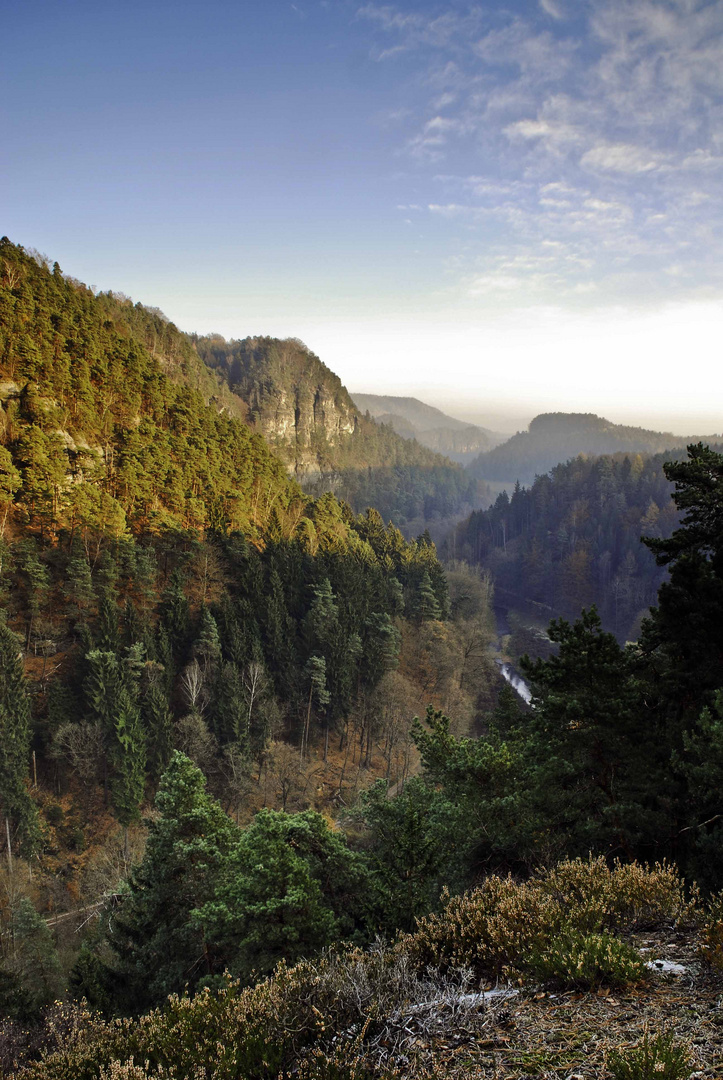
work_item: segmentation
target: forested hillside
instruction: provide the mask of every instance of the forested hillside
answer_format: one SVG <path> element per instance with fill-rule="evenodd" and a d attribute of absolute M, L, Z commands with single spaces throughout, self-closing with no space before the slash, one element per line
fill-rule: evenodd
<path fill-rule="evenodd" d="M 665 574 L 647 548 L 640 543 L 640 536 L 669 537 L 679 518 L 671 496 L 672 488 L 663 471 L 663 463 L 677 456 L 674 450 L 664 455 L 605 455 L 596 458 L 580 456 L 537 477 L 529 489 L 516 484 L 510 498 L 504 491 L 489 510 L 473 513 L 446 543 L 449 552 L 492 571 L 501 602 L 512 608 L 532 601 L 548 619 L 551 612 L 573 618 L 581 607 L 596 603 L 605 627 L 621 638 L 636 637 L 640 618 L 653 603 Z"/>
<path fill-rule="evenodd" d="M 482 479 L 530 484 L 537 475 L 545 474 L 556 465 L 580 454 L 597 455 L 624 452 L 630 454 L 657 454 L 672 448 L 683 448 L 701 436 L 682 437 L 613 423 L 593 414 L 551 413 L 540 415 L 531 421 L 527 431 L 519 432 L 507 441 L 482 454 L 469 465 L 469 472 Z"/>
<path fill-rule="evenodd" d="M 118 296 L 94 292 L 3 239 L 0 254 L 0 806 L 6 858 L 0 870 L 0 1005 L 17 1018 L 33 1018 L 62 988 L 77 957 L 87 908 L 101 910 L 122 890 L 147 833 L 141 819 L 176 751 L 182 753 L 197 787 L 208 783 L 229 831 L 261 807 L 295 810 L 340 808 L 377 776 L 402 785 L 415 765 L 410 718 L 430 701 L 454 711 L 464 732 L 495 702 L 498 679 L 488 648 L 492 635 L 487 584 L 462 568 L 446 578 L 428 536 L 409 542 L 373 508 L 361 516 L 327 492 L 315 499 L 302 491 L 260 435 L 231 413 L 243 410 L 209 375 L 186 339 L 160 316 Z M 44 917 L 67 918 L 60 956 L 46 941 Z M 93 981 L 80 965 L 76 976 L 90 994 Z M 307 828 L 326 833 L 326 825 L 312 814 Z"/>
<path fill-rule="evenodd" d="M 248 421 L 262 434 L 308 492 L 317 494 L 330 489 L 359 512 L 370 505 L 404 529 L 407 535 L 423 530 L 427 524 L 449 518 L 484 502 L 484 486 L 447 458 L 412 439 L 400 437 L 389 425 L 379 424 L 357 409 L 342 382 L 301 342 L 295 339 L 281 340 L 266 337 L 227 341 L 218 336 L 193 338 L 201 359 L 248 408 Z"/>
<path fill-rule="evenodd" d="M 364 721 L 362 702 L 405 655 L 402 625 L 414 626 L 418 657 L 424 654 L 422 623 L 448 617 L 447 583 L 428 537 L 409 543 L 373 509 L 359 517 L 328 493 L 314 500 L 303 494 L 257 432 L 210 405 L 187 383 L 199 373 L 181 337 L 159 317 L 111 295 L 98 295 L 3 240 L 2 345 L 2 594 L 8 654 L 16 637 L 31 658 L 34 701 L 32 736 L 43 769 L 64 761 L 72 777 L 77 762 L 86 781 L 102 775 L 106 795 L 126 822 L 136 818 L 148 783 L 158 779 L 174 743 L 204 746 L 210 768 L 232 747 L 246 762 L 261 761 L 272 735 L 300 740 L 303 764 L 306 743 L 322 728 L 343 738 L 352 713 L 358 718 L 370 761 L 373 721 Z M 19 844 L 28 830 L 16 823 Z"/>
<path fill-rule="evenodd" d="M 0 244 L 0 363 L 2 406 L 2 511 L 12 532 L 13 518 L 50 537 L 61 531 L 121 535 L 127 527 L 154 532 L 170 528 L 238 528 L 257 536 L 274 520 L 280 522 L 302 504 L 301 493 L 259 435 L 240 422 L 204 402 L 209 377 L 177 331 L 159 316 L 112 294 L 95 295 L 83 285 L 64 278 L 56 262 L 52 271 L 4 239 Z"/>
<path fill-rule="evenodd" d="M 564 1072 L 585 1060 L 599 1077 L 668 1075 L 689 1076 L 694 1058 L 714 1077 L 719 1031 L 701 1019 L 717 1008 L 723 964 L 721 782 L 723 771 L 723 549 L 723 457 L 698 444 L 684 461 L 665 464 L 682 522 L 669 539 L 647 541 L 659 563 L 670 570 L 637 643 L 624 649 L 591 612 L 549 626 L 557 655 L 522 665 L 533 690 L 533 709 L 522 715 L 508 696 L 499 701 L 478 738 L 454 735 L 449 718 L 431 706 L 412 731 L 423 769 L 392 798 L 383 781 L 367 791 L 342 821 L 346 836 L 312 812 L 292 815 L 264 810 L 239 831 L 204 787 L 203 775 L 185 754 L 173 753 L 160 783 L 145 849 L 123 887 L 97 902 L 104 915 L 72 968 L 71 987 L 98 1011 L 70 1005 L 32 1014 L 59 976 L 50 932 L 14 883 L 13 954 L 2 983 L 7 1008 L 38 1023 L 28 1046 L 28 1030 L 7 1021 L 5 1061 L 28 1061 L 37 1080 L 108 1077 L 156 1080 L 165 1075 L 208 1075 L 214 1080 L 305 1076 L 310 1080 L 447 1076 L 478 1080 L 493 1073 L 518 1079 L 522 1068 Z M 667 1023 L 680 1032 L 681 1001 L 696 1023 L 685 1028 L 693 1042 L 676 1045 Z M 3 706 L 23 689 L 6 655 Z M 686 951 L 685 967 L 658 960 L 665 947 Z M 381 931 L 393 940 L 370 942 Z M 458 607 L 471 598 L 458 591 Z"/>

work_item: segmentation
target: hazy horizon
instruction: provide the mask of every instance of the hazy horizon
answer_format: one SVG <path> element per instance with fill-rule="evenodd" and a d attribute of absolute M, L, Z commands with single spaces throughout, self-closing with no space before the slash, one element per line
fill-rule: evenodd
<path fill-rule="evenodd" d="M 718 435 L 723 439 L 720 423 L 720 414 L 716 418 L 719 426 L 705 429 L 687 424 L 685 416 L 672 414 L 660 414 L 620 410 L 610 413 L 601 413 L 597 408 L 553 409 L 549 408 L 533 410 L 528 413 L 510 412 L 503 406 L 495 407 L 494 403 L 481 401 L 477 406 L 467 397 L 461 401 L 451 394 L 447 397 L 433 396 L 422 389 L 410 388 L 407 393 L 389 394 L 379 394 L 383 396 L 415 398 L 427 405 L 431 405 L 450 417 L 501 433 L 512 435 L 527 428 L 532 419 L 544 412 L 593 413 L 617 424 L 633 426 L 679 436 L 707 436 Z M 368 387 L 347 387 L 353 399 L 356 394 L 374 394 L 379 392 Z"/>

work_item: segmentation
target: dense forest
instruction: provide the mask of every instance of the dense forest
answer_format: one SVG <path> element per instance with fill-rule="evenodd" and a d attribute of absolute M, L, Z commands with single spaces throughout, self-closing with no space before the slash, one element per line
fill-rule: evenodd
<path fill-rule="evenodd" d="M 622 640 L 638 636 L 640 619 L 654 602 L 665 573 L 646 546 L 640 543 L 640 537 L 668 538 L 678 521 L 678 512 L 671 498 L 672 488 L 663 471 L 664 462 L 677 456 L 673 451 L 656 456 L 619 454 L 577 458 L 554 467 L 548 474 L 538 476 L 528 489 L 515 484 L 511 497 L 503 491 L 490 509 L 473 513 L 447 541 L 447 551 L 493 572 L 500 602 L 512 608 L 533 605 L 547 622 L 551 613 L 573 618 L 583 606 L 596 604 L 604 625 Z"/>
<path fill-rule="evenodd" d="M 531 421 L 527 431 L 521 431 L 505 442 L 478 456 L 469 466 L 470 473 L 482 479 L 514 483 L 530 484 L 537 475 L 545 474 L 556 465 L 578 455 L 657 454 L 673 448 L 684 449 L 686 445 L 697 440 L 699 436 L 682 437 L 613 423 L 593 414 L 551 413 L 540 415 Z"/>
<path fill-rule="evenodd" d="M 389 425 L 376 423 L 368 414 L 359 412 L 342 382 L 301 342 L 295 339 L 281 340 L 266 337 L 227 341 L 217 335 L 192 338 L 200 358 L 247 407 L 247 419 L 265 438 L 306 489 L 315 495 L 331 489 L 359 512 L 371 504 L 385 517 L 404 529 L 407 536 L 486 502 L 486 487 L 447 458 L 412 439 L 403 438 Z"/>
<path fill-rule="evenodd" d="M 721 518 L 723 514 L 723 457 L 701 445 L 690 447 L 689 461 L 666 464 L 683 520 L 670 538 L 648 541 L 658 561 L 670 569 L 638 644 L 623 649 L 590 610 L 573 624 L 560 620 L 549 626 L 557 655 L 522 665 L 533 688 L 533 710 L 523 715 L 510 695 L 502 695 L 479 737 L 454 735 L 448 717 L 431 706 L 412 730 L 423 768 L 392 799 L 383 780 L 367 790 L 345 818 L 345 836 L 312 811 L 295 814 L 263 810 L 241 830 L 206 789 L 203 773 L 185 754 L 174 751 L 160 781 L 145 846 L 124 886 L 99 901 L 106 917 L 95 925 L 71 971 L 71 987 L 91 1005 L 42 1013 L 43 996 L 58 985 L 59 965 L 48 926 L 18 888 L 12 915 L 12 945 L 4 971 L 5 1008 L 20 1019 L 41 1018 L 32 1045 L 12 1021 L 4 1027 L 16 1061 L 41 1056 L 31 1075 L 62 1078 L 194 1076 L 202 1069 L 215 1078 L 292 1076 L 300 1069 L 311 1079 L 428 1075 L 400 1051 L 393 1069 L 375 1055 L 379 1038 L 394 1028 L 404 998 L 423 1003 L 435 992 L 454 1002 L 464 987 L 514 975 L 517 984 L 582 990 L 641 987 L 650 977 L 632 932 L 660 927 L 700 927 L 708 958 L 719 964 L 723 935 L 719 897 L 705 905 L 687 880 L 715 891 L 722 882 L 720 788 L 723 754 Z M 6 654 L 3 705 L 15 700 L 14 717 L 23 715 L 21 665 Z M 109 1024 L 101 1015 L 134 1014 L 155 1008 L 137 1021 Z M 654 1062 L 670 1060 L 671 1041 L 646 1051 Z M 395 935 L 391 944 L 364 948 L 378 932 Z M 29 792 L 18 782 L 10 790 L 27 806 Z M 663 859 L 674 859 L 686 874 L 681 876 Z"/>
<path fill-rule="evenodd" d="M 454 1017 L 464 993 L 501 980 L 576 990 L 642 985 L 649 975 L 631 935 L 642 927 L 698 926 L 711 961 L 723 957 L 721 781 L 723 764 L 723 456 L 704 444 L 690 445 L 686 461 L 626 455 L 573 460 L 474 518 L 456 533 L 445 570 L 427 533 L 409 541 L 373 507 L 361 513 L 329 492 L 311 498 L 243 417 L 245 400 L 201 364 L 191 342 L 152 311 L 65 278 L 59 267 L 2 240 L 0 254 L 0 815 L 4 836 L 0 880 L 0 1071 L 62 1080 L 146 1080 L 304 1077 L 309 1080 L 435 1075 L 417 1062 L 409 1009 L 424 1001 Z M 549 624 L 550 656 L 520 661 L 533 695 L 529 710 L 500 681 L 494 656 L 493 586 L 480 560 L 492 560 L 503 591 L 521 574 L 527 590 L 571 616 Z M 653 600 L 632 644 L 622 644 L 640 607 Z M 403 1020 L 409 1043 L 387 1033 Z"/>

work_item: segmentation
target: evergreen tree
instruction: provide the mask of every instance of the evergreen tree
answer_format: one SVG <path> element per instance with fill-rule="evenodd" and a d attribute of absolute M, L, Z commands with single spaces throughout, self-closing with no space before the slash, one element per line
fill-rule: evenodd
<path fill-rule="evenodd" d="M 666 477 L 675 483 L 674 502 L 683 515 L 680 525 L 667 540 L 646 537 L 643 541 L 653 552 L 659 565 L 668 567 L 670 577 L 659 589 L 657 606 L 643 625 L 641 645 L 655 674 L 655 681 L 667 704 L 667 710 L 681 726 L 695 725 L 702 709 L 712 704 L 714 694 L 723 683 L 723 487 L 723 455 L 702 444 L 689 446 L 687 461 L 668 462 L 663 466 Z"/>
<path fill-rule="evenodd" d="M 216 898 L 199 911 L 195 921 L 204 927 L 207 938 L 217 944 L 226 955 L 230 970 L 247 981 L 253 973 L 260 975 L 271 971 L 281 958 L 291 963 L 341 939 L 365 940 L 369 932 L 370 883 L 360 858 L 349 850 L 343 839 L 333 833 L 322 816 L 312 811 L 293 815 L 262 809 L 241 836 L 228 861 Z"/>
<path fill-rule="evenodd" d="M 126 826 L 138 816 L 138 807 L 143 795 L 146 757 L 145 739 L 136 698 L 137 694 L 131 666 L 122 666 L 116 653 L 95 649 L 87 654 L 88 674 L 85 681 L 85 692 L 92 719 L 100 725 L 105 745 L 105 785 L 110 787 L 111 800 L 119 821 Z"/>
<path fill-rule="evenodd" d="M 191 921 L 191 912 L 216 898 L 222 869 L 239 836 L 219 805 L 206 791 L 203 773 L 186 757 L 176 750 L 164 775 L 154 803 L 160 815 L 151 822 L 144 858 L 130 878 L 128 895 L 114 921 L 108 942 L 119 963 L 115 971 L 117 1003 L 135 1012 L 163 1002 L 168 994 L 194 986 L 203 978 L 223 971 L 223 959 L 212 951 L 200 925 Z"/>
<path fill-rule="evenodd" d="M 422 576 L 417 589 L 414 606 L 415 613 L 418 621 L 422 622 L 430 620 L 438 620 L 441 616 L 441 609 L 434 591 L 432 585 L 429 573 L 425 571 Z"/>
<path fill-rule="evenodd" d="M 643 704 L 635 654 L 622 649 L 612 634 L 604 632 L 594 607 L 572 625 L 562 620 L 552 620 L 548 631 L 550 639 L 558 646 L 558 654 L 545 661 L 523 657 L 519 664 L 532 686 L 532 709 L 526 721 L 529 795 L 533 806 L 549 831 L 550 841 L 568 854 L 587 854 L 589 850 L 607 851 L 629 857 L 646 856 L 655 840 L 666 833 L 667 825 L 658 804 L 669 749 Z"/>
<path fill-rule="evenodd" d="M 26 1022 L 36 1020 L 41 1008 L 50 1004 L 61 990 L 62 978 L 60 963 L 50 930 L 44 918 L 37 912 L 29 899 L 21 898 L 13 908 L 11 924 L 13 951 L 11 970 L 15 976 L 20 993 L 19 1018 Z"/>
<path fill-rule="evenodd" d="M 369 833 L 370 866 L 379 897 L 379 920 L 386 931 L 411 930 L 417 918 L 428 912 L 437 902 L 443 885 L 460 884 L 463 861 L 460 857 L 465 845 L 460 809 L 430 783 L 416 776 L 406 783 L 402 792 L 390 800 L 385 782 L 379 781 L 362 795 L 360 813 Z"/>
<path fill-rule="evenodd" d="M 112 752 L 113 775 L 111 782 L 111 800 L 117 819 L 125 828 L 139 817 L 139 807 L 143 797 L 145 785 L 146 743 L 139 709 L 125 685 L 114 708 L 114 738 Z"/>
<path fill-rule="evenodd" d="M 174 661 L 178 662 L 182 660 L 188 641 L 190 629 L 190 613 L 189 604 L 184 591 L 184 578 L 180 570 L 174 570 L 168 585 L 163 594 L 161 606 L 161 625 L 167 636 Z M 161 657 L 162 663 L 166 661 Z"/>
<path fill-rule="evenodd" d="M 209 609 L 204 606 L 201 612 L 199 632 L 193 647 L 193 651 L 205 668 L 217 664 L 221 657 L 221 643 L 217 624 Z"/>
<path fill-rule="evenodd" d="M 375 686 L 387 672 L 396 670 L 399 662 L 399 653 L 401 645 L 401 634 L 386 612 L 372 614 L 366 621 L 366 641 L 363 653 L 364 662 L 362 667 L 364 683 L 370 687 Z"/>
<path fill-rule="evenodd" d="M 15 837 L 21 851 L 30 855 L 39 838 L 36 808 L 28 792 L 27 782 L 30 758 L 31 715 L 29 697 L 21 659 L 21 652 L 18 639 L 4 623 L 0 622 L 0 807 L 3 819 L 2 825 L 9 837 Z"/>
<path fill-rule="evenodd" d="M 330 695 L 327 688 L 326 663 L 324 657 L 316 656 L 310 656 L 305 669 L 305 673 L 309 689 L 307 705 L 301 742 L 301 760 L 303 761 L 308 748 L 311 715 L 314 701 L 319 711 L 323 711 L 330 701 Z"/>
<path fill-rule="evenodd" d="M 100 589 L 98 608 L 97 628 L 95 635 L 97 648 L 105 652 L 117 653 L 120 647 L 119 614 L 115 595 L 108 587 Z"/>
<path fill-rule="evenodd" d="M 150 775 L 153 780 L 158 780 L 168 766 L 173 749 L 173 720 L 163 682 L 163 674 L 158 665 L 151 664 L 146 677 L 147 683 L 141 699 L 141 714 L 145 731 L 145 739 L 147 751 L 147 762 Z"/>
<path fill-rule="evenodd" d="M 65 572 L 62 587 L 62 591 L 67 600 L 71 616 L 75 620 L 86 620 L 94 600 L 91 571 L 86 552 L 81 542 L 76 538 L 73 542 Z"/>

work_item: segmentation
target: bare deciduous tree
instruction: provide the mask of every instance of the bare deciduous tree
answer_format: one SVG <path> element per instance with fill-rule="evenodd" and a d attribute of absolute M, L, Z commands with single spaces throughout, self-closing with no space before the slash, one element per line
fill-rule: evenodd
<path fill-rule="evenodd" d="M 206 693 L 204 671 L 195 658 L 186 668 L 181 678 L 181 689 L 188 708 L 202 717 L 208 702 Z"/>

